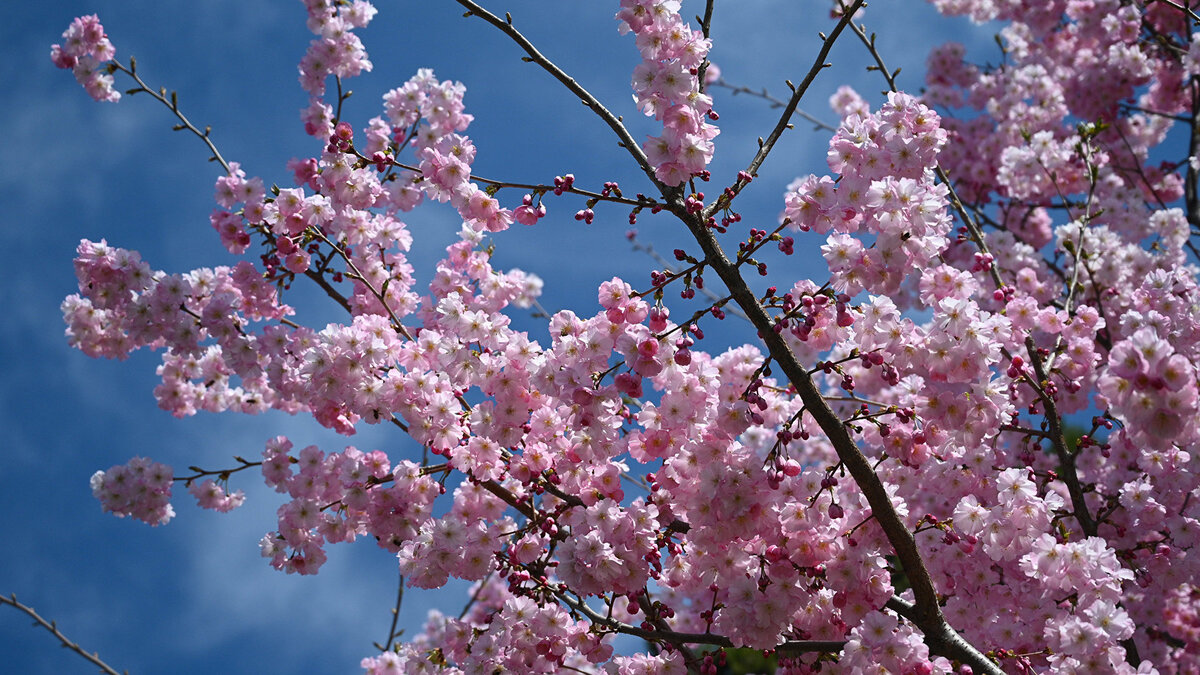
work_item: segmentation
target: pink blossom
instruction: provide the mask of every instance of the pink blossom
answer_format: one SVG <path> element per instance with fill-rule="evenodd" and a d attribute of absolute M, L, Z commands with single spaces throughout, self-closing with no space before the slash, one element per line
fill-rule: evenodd
<path fill-rule="evenodd" d="M 305 0 L 312 41 L 299 67 L 308 100 L 300 121 L 317 142 L 272 191 L 234 162 L 216 182 L 209 224 L 237 263 L 171 274 L 106 241 L 81 241 L 75 256 L 78 291 L 62 303 L 69 343 L 90 355 L 122 359 L 143 346 L 160 352 L 158 405 L 180 418 L 203 410 L 303 414 L 344 436 L 376 424 L 408 433 L 411 447 L 321 449 L 273 437 L 261 455 L 261 479 L 283 497 L 259 550 L 272 567 L 288 573 L 317 574 L 337 544 L 366 539 L 392 553 L 408 584 L 430 589 L 470 580 L 472 602 L 460 618 L 432 613 L 422 634 L 361 664 L 369 672 L 714 672 L 720 656 L 673 648 L 696 638 L 770 651 L 794 639 L 835 642 L 821 663 L 848 672 L 953 673 L 926 641 L 933 602 L 960 636 L 1016 672 L 1188 672 L 1197 664 L 1196 563 L 1200 308 L 1186 205 L 1193 161 L 1167 148 L 1173 122 L 1188 115 L 1187 82 L 1196 69 L 1188 23 L 1165 3 L 935 1 L 944 12 L 1001 20 L 1005 59 L 984 69 L 967 64 L 963 45 L 945 45 L 931 53 L 923 98 L 897 91 L 873 98 L 842 87 L 829 101 L 840 120 L 825 149 L 829 173 L 793 180 L 775 205 L 781 229 L 739 225 L 750 172 L 700 192 L 717 149 L 710 39 L 684 21 L 677 0 L 620 0 L 616 18 L 642 56 L 631 77 L 636 107 L 655 122 L 641 148 L 659 194 L 630 196 L 609 182 L 595 192 L 573 173 L 522 186 L 520 204 L 506 202 L 514 185 L 474 175 L 489 146 L 471 140 L 464 86 L 424 69 L 386 94 L 365 126 L 325 92 L 330 75 L 344 79 L 372 69 L 358 31 L 374 19 L 370 3 Z M 550 199 L 576 200 L 564 213 L 599 228 L 614 209 L 686 221 L 674 267 L 657 266 L 648 286 L 613 276 L 588 300 L 529 324 L 543 281 L 533 273 L 500 267 L 511 222 L 544 226 Z M 95 475 L 91 485 L 104 510 L 159 525 L 170 518 L 171 469 L 138 458 Z M 115 100 L 113 50 L 96 17 L 80 17 L 51 52 L 54 64 L 72 69 L 93 97 Z M 425 198 L 448 205 L 462 224 L 442 253 L 430 256 L 400 215 L 425 205 Z M 241 467 L 182 479 L 202 507 L 228 511 L 242 502 Z M 283 300 L 310 279 L 347 314 L 306 328 Z M 897 559 L 911 583 L 925 574 L 893 546 L 912 537 L 936 598 L 899 589 Z M 651 636 L 658 653 L 613 656 L 612 633 Z M 828 270 L 811 279 L 772 256 L 818 251 Z M 738 310 L 758 325 L 727 349 L 717 325 Z M 812 672 L 815 658 L 781 652 L 781 671 Z M 1137 644 L 1144 663 L 1128 664 L 1127 640 Z"/>

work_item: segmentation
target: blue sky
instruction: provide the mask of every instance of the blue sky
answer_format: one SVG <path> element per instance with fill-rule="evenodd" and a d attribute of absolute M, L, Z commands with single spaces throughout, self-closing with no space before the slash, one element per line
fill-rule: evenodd
<path fill-rule="evenodd" d="M 330 547 L 328 563 L 316 577 L 285 576 L 258 555 L 257 540 L 272 528 L 280 497 L 249 476 L 232 484 L 248 491 L 247 505 L 227 515 L 201 511 L 181 488 L 175 491 L 176 519 L 158 529 L 103 514 L 87 488 L 90 474 L 141 454 L 175 466 L 232 467 L 234 454 L 256 458 L 268 437 L 286 433 L 300 446 L 382 448 L 398 459 L 414 451 L 412 442 L 385 429 L 366 427 L 350 441 L 306 420 L 273 413 L 257 417 L 205 414 L 179 421 L 158 409 L 152 395 L 159 355 L 141 351 L 125 362 L 94 361 L 67 347 L 58 306 L 76 288 L 71 261 L 80 237 L 138 250 L 154 268 L 175 272 L 232 262 L 207 224 L 217 168 L 196 138 L 172 131 L 170 113 L 146 96 L 127 97 L 117 105 L 97 104 L 48 60 L 49 48 L 76 14 L 98 13 L 123 63 L 133 54 L 147 83 L 179 91 L 181 108 L 199 125 L 209 124 L 226 159 L 240 161 L 247 172 L 287 187 L 286 160 L 319 152 L 297 121 L 305 96 L 296 81 L 296 65 L 310 39 L 299 2 L 211 0 L 205 3 L 65 0 L 12 5 L 0 27 L 0 76 L 8 103 L 0 108 L 7 160 L 0 165 L 0 230 L 11 247 L 5 262 L 0 329 L 0 413 L 7 446 L 0 456 L 0 492 L 5 505 L 0 587 L 59 623 L 65 633 L 118 668 L 137 673 L 351 672 L 386 633 L 396 587 L 396 559 L 370 542 Z M 423 66 L 466 84 L 479 176 L 549 184 L 555 175 L 572 171 L 585 188 L 616 179 L 629 194 L 649 188 L 605 127 L 494 29 L 446 1 L 383 3 L 373 25 L 361 32 L 376 70 L 352 81 L 346 117 L 359 128 L 380 111 L 380 96 Z M 498 239 L 495 265 L 526 269 L 546 279 L 544 307 L 594 313 L 597 283 L 618 275 L 643 288 L 654 263 L 625 242 L 627 211 L 602 207 L 590 227 L 571 219 L 581 202 L 549 200 L 551 215 L 535 228 L 516 227 Z M 637 139 L 655 129 L 634 110 L 628 81 L 638 56 L 631 37 L 616 34 L 615 2 L 487 1 L 495 13 L 511 12 L 518 29 L 626 120 Z M 731 81 L 782 94 L 784 79 L 800 80 L 819 46 L 816 31 L 830 29 L 827 0 L 758 0 L 717 4 L 712 57 Z M 938 18 L 924 2 L 872 6 L 866 19 L 904 86 L 917 90 L 928 48 L 950 37 L 973 45 L 986 59 L 992 30 Z M 774 225 L 784 186 L 798 174 L 823 172 L 827 135 L 796 124 L 741 201 L 746 227 Z M 712 193 L 744 166 L 777 115 L 759 100 L 716 90 L 716 108 L 721 114 Z M 0 607 L 0 659 L 11 673 L 95 672 L 13 609 Z M 802 107 L 832 122 L 826 100 L 839 83 L 850 83 L 877 105 L 883 81 L 864 71 L 865 52 L 846 37 Z M 412 260 L 424 279 L 459 225 L 451 210 L 423 207 L 405 219 L 417 238 Z M 463 596 L 408 591 L 401 624 L 415 632 L 429 607 L 460 608 Z M 637 228 L 662 252 L 687 244 L 677 223 L 645 215 Z M 322 298 L 301 289 L 288 299 L 309 323 L 341 320 Z M 797 269 L 818 259 L 814 239 L 798 241 Z M 517 322 L 545 343 L 543 324 L 521 315 Z M 731 327 L 710 348 L 747 339 Z M 515 206 L 521 193 L 504 190 L 501 201 Z M 697 14 L 703 4 L 685 1 L 685 12 Z"/>

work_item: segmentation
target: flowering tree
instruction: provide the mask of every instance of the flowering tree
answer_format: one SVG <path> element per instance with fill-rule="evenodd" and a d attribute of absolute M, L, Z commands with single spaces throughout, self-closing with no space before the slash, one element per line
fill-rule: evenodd
<path fill-rule="evenodd" d="M 475 582 L 468 611 L 458 618 L 431 613 L 424 632 L 362 661 L 367 672 L 503 672 L 716 673 L 730 647 L 773 651 L 781 671 L 799 673 L 1195 672 L 1200 669 L 1199 484 L 1200 299 L 1192 231 L 1200 231 L 1197 16 L 1186 0 L 1053 0 L 1046 2 L 933 0 L 941 12 L 1002 21 L 1003 63 L 982 69 L 965 63 L 959 44 L 935 48 L 921 97 L 896 91 L 893 73 L 857 19 L 864 0 L 836 3 L 827 36 L 745 169 L 727 178 L 709 174 L 719 128 L 716 67 L 708 61 L 713 0 L 689 23 L 678 0 L 619 0 L 615 28 L 632 35 L 642 58 L 631 79 L 637 107 L 662 129 L 644 140 L 527 39 L 508 16 L 459 0 L 467 15 L 495 26 L 608 127 L 645 178 L 640 188 L 578 185 L 570 174 L 536 185 L 477 177 L 463 87 L 424 70 L 384 96 L 382 114 L 357 127 L 342 116 L 343 82 L 372 67 L 356 34 L 377 12 L 366 0 L 305 0 L 313 41 L 299 68 L 314 156 L 289 165 L 293 187 L 271 187 L 227 160 L 165 90 L 154 91 L 115 51 L 96 16 L 77 18 L 51 53 L 97 100 L 118 101 L 115 77 L 165 104 L 221 165 L 211 226 L 239 264 L 175 274 L 155 270 L 135 252 L 83 240 L 75 262 L 80 292 L 62 303 L 70 342 L 89 355 L 120 359 L 142 346 L 162 350 L 158 404 L 178 416 L 221 411 L 303 413 L 347 436 L 364 424 L 390 424 L 420 445 L 413 457 L 373 450 L 297 448 L 283 435 L 267 441 L 261 460 L 183 474 L 143 457 L 95 474 L 91 488 L 106 510 L 157 525 L 172 518 L 171 487 L 182 482 L 203 507 L 227 512 L 244 500 L 229 484 L 253 471 L 287 498 L 260 549 L 274 568 L 315 575 L 331 544 L 368 536 L 396 555 L 407 585 L 438 589 L 452 577 Z M 543 281 L 522 271 L 494 269 L 490 255 L 512 225 L 535 226 L 551 209 L 579 207 L 573 218 L 659 219 L 684 227 L 695 242 L 659 264 L 644 287 L 616 277 L 600 286 L 591 311 L 550 315 L 544 339 L 511 328 L 511 309 L 535 305 Z M 891 93 L 875 105 L 845 87 L 830 101 L 841 119 L 828 145 L 830 175 L 799 177 L 781 198 L 781 220 L 767 229 L 742 226 L 739 207 L 838 39 L 860 40 Z M 431 202 L 449 203 L 464 223 L 427 287 L 415 282 L 406 223 Z M 284 298 L 293 283 L 313 283 L 347 313 L 343 323 L 298 325 Z M 716 355 L 700 349 L 706 325 L 743 320 L 748 344 Z M 820 248 L 829 270 L 817 279 L 797 278 L 786 257 L 805 244 Z M 654 647 L 645 654 L 613 655 L 613 635 L 635 635 Z M 1186 143 L 1166 142 L 1182 126 Z"/>

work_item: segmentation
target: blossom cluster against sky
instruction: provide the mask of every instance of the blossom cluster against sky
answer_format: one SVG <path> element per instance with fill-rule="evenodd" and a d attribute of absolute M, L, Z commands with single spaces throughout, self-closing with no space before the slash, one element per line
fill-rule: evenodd
<path fill-rule="evenodd" d="M 367 542 L 331 547 L 329 562 L 317 577 L 284 576 L 259 557 L 257 540 L 273 526 L 279 498 L 252 475 L 231 484 L 247 491 L 247 505 L 226 516 L 199 510 L 181 487 L 176 488 L 176 519 L 160 529 L 103 514 L 87 488 L 91 473 L 142 455 L 177 467 L 232 468 L 234 454 L 256 459 L 268 437 L 286 433 L 301 447 L 384 449 L 398 458 L 415 449 L 390 429 L 365 427 L 352 440 L 336 436 L 305 419 L 272 413 L 255 418 L 205 414 L 179 421 L 158 409 L 152 396 L 158 355 L 142 351 L 123 363 L 92 360 L 66 346 L 58 303 L 76 288 L 71 262 L 77 242 L 84 237 L 139 251 L 152 267 L 175 272 L 232 262 L 207 224 L 218 168 L 195 137 L 171 131 L 172 117 L 146 95 L 127 97 L 116 105 L 94 103 L 49 60 L 49 47 L 76 15 L 98 13 L 123 63 L 133 54 L 147 83 L 179 91 L 180 108 L 200 126 L 208 125 L 224 156 L 269 183 L 290 186 L 286 160 L 320 152 L 298 121 L 306 99 L 296 80 L 296 64 L 311 38 L 297 2 L 128 2 L 14 3 L 0 24 L 0 77 L 7 93 L 0 114 L 7 160 L 0 164 L 1 230 L 7 243 L 0 329 L 0 421 L 8 443 L 0 461 L 0 489 L 5 505 L 0 593 L 14 593 L 117 668 L 139 673 L 348 672 L 386 636 L 397 578 L 395 557 Z M 627 193 L 649 189 L 608 130 L 556 82 L 528 63 L 506 37 L 445 1 L 380 3 L 380 14 L 361 34 L 376 70 L 347 83 L 355 92 L 343 115 L 360 129 L 380 110 L 380 96 L 424 66 L 466 85 L 479 176 L 544 184 L 569 171 L 584 188 L 617 179 Z M 594 313 L 597 284 L 616 275 L 644 288 L 655 263 L 626 242 L 627 211 L 601 206 L 591 226 L 571 218 L 582 202 L 550 198 L 550 215 L 534 228 L 517 226 L 497 239 L 496 267 L 520 267 L 545 279 L 544 307 Z M 637 139 L 654 130 L 634 108 L 628 82 L 639 57 L 630 37 L 617 34 L 615 1 L 488 0 L 487 8 L 511 13 L 517 27 L 625 120 Z M 828 0 L 717 3 L 711 56 L 729 81 L 781 95 L 806 72 L 819 46 L 818 31 L 831 29 Z M 978 59 L 994 58 L 993 29 L 938 18 L 927 4 L 913 0 L 871 7 L 866 21 L 903 86 L 918 90 L 927 49 L 949 38 L 967 43 Z M 823 172 L 827 135 L 798 119 L 740 202 L 746 224 L 774 225 L 785 185 L 798 175 Z M 713 91 L 720 115 L 712 192 L 742 169 L 779 114 L 761 99 Z M 93 672 L 91 667 L 11 608 L 0 608 L 0 660 L 6 673 Z M 825 103 L 838 84 L 850 83 L 877 106 L 883 79 L 865 71 L 866 52 L 846 35 L 802 106 L 820 119 L 835 119 Z M 421 208 L 406 219 L 416 239 L 412 260 L 425 279 L 460 225 L 451 209 Z M 415 633 L 430 606 L 457 613 L 466 595 L 407 591 L 400 626 Z M 640 238 L 664 253 L 687 243 L 678 223 L 646 216 L 638 224 Z M 328 301 L 299 286 L 289 299 L 309 326 L 341 320 Z M 710 335 L 708 349 L 753 338 L 731 321 L 727 335 Z M 818 239 L 799 240 L 794 265 L 815 264 Z M 544 321 L 524 314 L 514 319 L 545 343 Z M 513 207 L 521 193 L 503 190 L 501 202 Z M 687 0 L 684 11 L 699 14 L 703 3 Z"/>

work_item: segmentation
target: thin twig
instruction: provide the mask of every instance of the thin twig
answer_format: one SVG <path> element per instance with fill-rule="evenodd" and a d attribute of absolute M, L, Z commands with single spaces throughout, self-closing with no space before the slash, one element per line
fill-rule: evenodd
<path fill-rule="evenodd" d="M 332 299 L 336 302 L 348 313 L 353 314 L 353 311 L 347 298 L 329 283 L 320 272 L 310 269 L 305 271 L 305 275 L 312 280 Z"/>
<path fill-rule="evenodd" d="M 991 255 L 980 227 L 967 212 L 962 201 L 958 196 L 948 176 L 940 165 L 934 167 L 935 175 L 947 188 L 950 203 L 967 228 L 970 237 L 982 254 Z M 890 91 L 898 92 L 895 75 L 900 70 L 890 71 L 884 62 L 881 54 L 875 46 L 875 35 L 868 36 L 862 26 L 851 22 L 851 29 L 865 46 L 876 63 L 875 67 L 886 80 Z M 989 265 L 988 270 L 996 288 L 1004 288 L 1005 284 L 999 273 L 996 265 Z"/>
<path fill-rule="evenodd" d="M 642 251 L 652 258 L 665 270 L 673 275 L 678 274 L 678 270 L 667 260 L 662 256 L 649 244 L 643 244 L 634 237 L 631 241 L 632 246 L 635 251 Z M 698 290 L 715 303 L 723 299 L 706 285 Z M 730 307 L 729 312 L 743 319 L 748 320 L 748 318 L 740 308 L 734 307 Z"/>
<path fill-rule="evenodd" d="M 784 110 L 774 128 L 760 144 L 759 149 L 744 171 L 745 176 L 753 177 L 766 159 L 781 135 L 790 125 L 790 121 L 798 107 L 800 101 L 818 74 L 829 65 L 826 60 L 834 44 L 857 10 L 864 5 L 865 0 L 855 0 L 850 9 L 846 12 L 828 37 L 822 35 L 824 42 L 813 64 L 800 84 L 794 87 L 792 96 L 784 106 Z M 739 177 L 729 189 L 733 194 L 725 193 L 711 204 L 705 207 L 701 213 L 701 223 L 705 222 L 739 193 L 750 181 L 745 177 Z"/>
<path fill-rule="evenodd" d="M 188 466 L 189 470 L 197 472 L 192 476 L 173 477 L 172 481 L 181 482 L 190 485 L 195 481 L 207 476 L 219 476 L 222 481 L 227 480 L 231 474 L 245 470 L 249 468 L 261 466 L 264 462 L 258 461 L 252 462 L 238 456 L 233 457 L 242 465 L 234 469 L 205 470 L 197 466 Z"/>
<path fill-rule="evenodd" d="M 1050 439 L 1051 437 L 1050 432 L 1029 428 L 1011 425 L 1001 425 L 998 431 L 1005 432 L 1012 432 L 1030 436 L 1034 436 L 1045 439 Z"/>
<path fill-rule="evenodd" d="M 1076 470 L 1074 457 L 1067 446 L 1062 423 L 1053 398 L 1045 390 L 1043 385 L 1049 381 L 1040 352 L 1031 337 L 1025 337 L 1025 347 L 1038 382 L 1033 382 L 1026 378 L 1040 399 L 1045 410 L 1045 416 L 1048 426 L 1048 437 L 1059 460 L 1059 473 L 1068 488 L 1074 513 L 1085 535 L 1090 537 L 1097 536 L 1097 527 L 1088 509 Z"/>
<path fill-rule="evenodd" d="M 1163 3 L 1188 14 L 1190 18 L 1194 21 L 1200 22 L 1200 16 L 1195 11 L 1188 7 L 1184 7 L 1173 0 L 1152 0 L 1154 1 Z"/>
<path fill-rule="evenodd" d="M 1200 125 L 1194 116 L 1187 122 L 1190 128 L 1189 139 L 1188 158 L 1185 181 L 1185 196 L 1186 216 L 1190 225 L 1195 228 L 1200 228 L 1200 192 L 1198 192 L 1197 185 L 1200 180 L 1200 174 L 1191 159 L 1196 157 L 1200 151 Z M 1194 76 L 1190 82 L 1192 110 L 1196 111 L 1200 105 L 1200 82 Z"/>
<path fill-rule="evenodd" d="M 705 7 L 705 11 L 703 17 L 697 17 L 700 23 L 702 33 L 704 38 L 707 39 L 711 37 L 711 25 L 715 2 L 712 0 L 706 0 Z M 698 87 L 700 92 L 704 93 L 706 89 L 706 74 L 710 64 L 710 60 L 706 57 L 703 61 L 698 69 L 697 74 Z"/>
<path fill-rule="evenodd" d="M 415 340 L 388 304 L 382 290 L 376 289 L 359 269 L 348 254 L 335 242 L 330 239 L 317 227 L 310 227 L 308 232 L 328 245 L 341 256 L 350 269 L 353 278 L 359 281 L 367 288 L 386 311 L 390 318 L 396 331 L 410 342 Z"/>
<path fill-rule="evenodd" d="M 563 594 L 559 594 L 560 600 L 595 623 L 620 633 L 636 636 L 646 640 L 668 642 L 676 645 L 693 644 L 733 648 L 737 646 L 728 637 L 710 633 L 689 633 L 666 630 L 651 630 L 628 624 L 603 616 L 583 603 Z M 819 653 L 836 653 L 845 646 L 845 641 L 829 640 L 798 640 L 784 642 L 772 649 L 777 652 L 793 654 L 818 652 Z"/>
<path fill-rule="evenodd" d="M 731 84 L 722 77 L 711 84 L 731 90 L 732 95 L 745 94 L 761 98 L 769 102 L 772 109 L 784 107 L 787 103 L 771 95 L 766 88 L 756 91 L 746 86 L 740 86 Z M 794 114 L 814 124 L 814 130 L 825 130 L 831 132 L 836 132 L 837 128 L 821 120 L 797 107 Z"/>
<path fill-rule="evenodd" d="M 457 617 L 460 621 L 464 618 L 478 600 L 482 593 L 486 588 L 489 581 L 494 572 L 488 573 L 480 582 Z"/>
<path fill-rule="evenodd" d="M 391 611 L 392 615 L 392 619 L 387 639 L 384 644 L 376 643 L 373 645 L 382 652 L 386 652 L 391 650 L 396 638 L 402 635 L 404 631 L 402 630 L 397 631 L 398 618 L 402 605 L 404 590 L 404 576 L 401 572 L 399 578 L 397 595 L 395 606 Z"/>
<path fill-rule="evenodd" d="M 585 197 L 592 200 L 616 203 L 637 207 L 650 208 L 663 205 L 658 202 L 649 198 L 639 199 L 632 199 L 611 194 L 607 195 L 593 191 L 577 188 L 573 186 L 554 186 L 543 184 L 522 183 L 492 179 L 472 174 L 468 178 L 473 181 L 492 186 L 497 190 L 505 188 L 521 189 L 544 194 L 556 190 Z M 387 165 L 421 174 L 425 173 L 419 167 L 397 161 L 392 157 L 386 160 Z M 364 162 L 374 163 L 373 159 L 369 158 L 355 150 L 354 155 Z"/>
<path fill-rule="evenodd" d="M 657 188 L 665 194 L 680 193 L 680 188 L 667 186 L 657 179 L 655 172 L 644 152 L 618 117 L 611 112 L 591 93 L 544 55 L 522 34 L 513 25 L 510 17 L 501 19 L 471 0 L 456 0 L 459 4 L 468 9 L 467 16 L 477 16 L 496 27 L 507 35 L 525 51 L 530 62 L 536 63 L 573 93 L 611 128 L 621 141 L 620 145 L 625 148 L 642 170 Z"/>
<path fill-rule="evenodd" d="M 34 625 L 39 625 L 54 635 L 60 642 L 62 646 L 75 652 L 109 675 L 123 675 L 98 657 L 98 652 L 88 653 L 78 644 L 70 640 L 58 629 L 55 621 L 48 621 L 41 616 L 31 607 L 18 602 L 14 592 L 7 597 L 0 595 L 0 604 L 7 604 L 25 613 L 35 621 Z M 127 669 L 123 674 L 128 675 Z"/>
<path fill-rule="evenodd" d="M 209 136 L 211 128 L 207 126 L 203 132 L 196 128 L 178 107 L 176 92 L 172 91 L 168 100 L 166 91 L 163 87 L 158 91 L 151 90 L 141 78 L 136 74 L 136 61 L 131 56 L 129 68 L 124 67 L 120 62 L 114 61 L 112 67 L 128 74 L 140 87 L 125 91 L 130 95 L 145 92 L 169 108 L 182 123 L 174 128 L 178 130 L 188 129 L 206 144 L 212 154 L 212 160 L 218 162 L 227 174 L 231 173 L 229 165 L 223 157 Z"/>
<path fill-rule="evenodd" d="M 114 68 L 129 75 L 140 87 L 128 90 L 126 94 L 146 93 L 168 107 L 181 123 L 174 128 L 178 130 L 188 129 L 204 142 L 212 154 L 211 159 L 219 163 L 227 174 L 231 174 L 231 168 L 210 137 L 210 128 L 206 127 L 203 132 L 196 128 L 178 107 L 177 94 L 171 91 L 169 99 L 164 88 L 157 92 L 149 88 L 136 72 L 136 61 L 131 56 L 128 68 L 117 62 L 112 63 Z M 348 312 L 351 312 L 351 306 L 346 297 L 336 290 L 320 273 L 310 269 L 305 274 L 322 288 L 326 294 Z"/>

